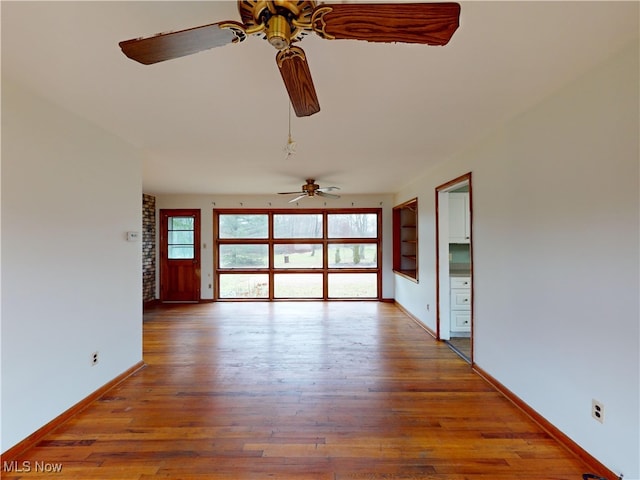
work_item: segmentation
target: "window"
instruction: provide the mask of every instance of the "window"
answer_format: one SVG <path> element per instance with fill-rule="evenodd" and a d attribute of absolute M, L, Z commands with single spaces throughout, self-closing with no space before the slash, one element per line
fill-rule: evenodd
<path fill-rule="evenodd" d="M 219 237 L 224 239 L 235 238 L 241 239 L 246 238 L 250 238 L 263 239 L 268 238 L 268 216 L 263 214 L 258 215 L 246 214 L 220 214 L 218 227 Z"/>
<path fill-rule="evenodd" d="M 374 296 L 377 289 L 377 278 L 376 274 L 370 273 L 342 274 L 343 273 L 330 273 L 328 286 L 329 290 L 329 298 L 351 297 L 366 298 Z"/>
<path fill-rule="evenodd" d="M 316 273 L 298 273 L 290 274 L 274 273 L 274 297 L 283 299 L 290 298 L 323 299 L 323 275 Z"/>
<path fill-rule="evenodd" d="M 361 243 L 347 244 L 329 244 L 329 266 L 333 268 L 364 268 L 368 267 L 377 268 L 377 245 L 369 243 Z"/>
<path fill-rule="evenodd" d="M 274 238 L 323 238 L 322 214 L 273 214 L 274 228 Z"/>
<path fill-rule="evenodd" d="M 268 245 L 260 244 L 224 244 L 219 246 L 219 259 L 221 268 L 246 268 L 251 269 L 268 267 Z"/>
<path fill-rule="evenodd" d="M 376 214 L 372 213 L 350 213 L 348 214 L 333 214 L 328 216 L 328 228 L 329 232 L 328 236 L 331 238 L 375 238 L 378 236 L 377 225 L 378 223 Z"/>
<path fill-rule="evenodd" d="M 283 268 L 287 269 L 304 268 L 323 268 L 323 251 L 322 244 L 308 244 L 288 243 L 284 244 L 276 243 L 274 246 L 274 269 Z"/>
<path fill-rule="evenodd" d="M 219 298 L 268 298 L 268 275 L 264 274 L 219 274 L 218 278 Z"/>
<path fill-rule="evenodd" d="M 415 198 L 393 208 L 393 268 L 394 272 L 405 277 L 417 282 L 418 280 L 418 200 Z"/>
<path fill-rule="evenodd" d="M 338 210 L 277 210 L 214 210 L 215 275 L 216 281 L 215 298 L 219 300 L 243 299 L 268 300 L 291 299 L 381 299 L 381 269 L 378 262 L 381 236 L 381 209 L 342 209 Z"/>

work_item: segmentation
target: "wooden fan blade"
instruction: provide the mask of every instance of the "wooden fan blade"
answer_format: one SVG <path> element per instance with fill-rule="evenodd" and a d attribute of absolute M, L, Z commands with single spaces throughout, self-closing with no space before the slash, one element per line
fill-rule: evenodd
<path fill-rule="evenodd" d="M 290 100 L 297 117 L 311 116 L 321 110 L 319 104 L 304 51 L 295 45 L 287 49 L 279 51 L 276 57 L 276 61 L 286 87 Z"/>
<path fill-rule="evenodd" d="M 327 198 L 338 199 L 341 197 L 339 195 L 331 194 L 320 191 L 316 191 L 316 195 L 319 196 Z"/>
<path fill-rule="evenodd" d="M 434 45 L 446 45 L 459 25 L 460 4 L 455 3 L 410 3 L 406 4 L 320 4 L 313 12 L 312 25 L 315 32 L 325 39 L 343 39 L 364 40 L 372 42 L 388 42 L 411 43 Z"/>
<path fill-rule="evenodd" d="M 294 194 L 298 195 L 302 194 L 306 194 L 305 192 L 297 191 L 293 192 L 278 192 L 278 194 L 285 195 L 289 195 Z"/>
<path fill-rule="evenodd" d="M 216 47 L 243 41 L 246 37 L 244 26 L 238 22 L 226 21 L 174 32 L 162 33 L 153 36 L 128 40 L 119 43 L 121 49 L 126 56 L 140 63 L 147 65 L 185 56 Z"/>

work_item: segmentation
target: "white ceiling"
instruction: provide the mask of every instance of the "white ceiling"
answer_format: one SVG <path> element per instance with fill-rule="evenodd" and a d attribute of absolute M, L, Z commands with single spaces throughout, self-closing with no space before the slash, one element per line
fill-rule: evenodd
<path fill-rule="evenodd" d="M 144 1 L 140 2 L 2 2 L 2 74 L 139 147 L 144 156 L 144 189 L 146 193 L 262 194 L 298 189 L 306 177 L 316 178 L 321 185 L 339 185 L 345 194 L 396 193 L 421 171 L 452 156 L 600 62 L 638 36 L 638 2 L 462 2 L 460 27 L 445 47 L 323 40 L 312 34 L 299 43 L 306 51 L 322 111 L 311 117 L 292 119 L 292 131 L 298 153 L 286 160 L 283 148 L 287 141 L 289 104 L 275 61 L 276 52 L 266 41 L 254 36 L 241 43 L 146 67 L 124 57 L 118 46 L 118 41 L 225 20 L 240 20 L 235 2 Z"/>

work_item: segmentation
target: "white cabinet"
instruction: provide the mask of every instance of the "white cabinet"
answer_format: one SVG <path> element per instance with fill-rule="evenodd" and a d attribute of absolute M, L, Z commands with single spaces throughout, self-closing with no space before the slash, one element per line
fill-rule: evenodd
<path fill-rule="evenodd" d="M 449 194 L 448 202 L 449 216 L 449 243 L 470 243 L 470 217 L 469 196 L 469 192 L 453 192 Z"/>
<path fill-rule="evenodd" d="M 471 277 L 469 276 L 450 277 L 450 285 L 452 289 L 466 289 L 470 290 L 471 286 Z"/>
<path fill-rule="evenodd" d="M 451 330 L 455 332 L 470 332 L 471 328 L 471 317 L 470 312 L 466 312 L 452 311 L 451 316 Z"/>
<path fill-rule="evenodd" d="M 471 277 L 451 277 L 450 282 L 450 326 L 451 332 L 471 332 Z"/>

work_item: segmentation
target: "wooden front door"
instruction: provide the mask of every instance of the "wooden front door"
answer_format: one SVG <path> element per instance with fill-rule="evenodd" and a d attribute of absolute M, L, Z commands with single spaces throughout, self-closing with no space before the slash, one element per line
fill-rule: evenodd
<path fill-rule="evenodd" d="M 160 246 L 161 256 L 160 281 L 161 301 L 172 302 L 196 302 L 200 300 L 200 211 L 194 209 L 166 210 L 162 209 L 160 213 L 161 224 L 160 233 Z"/>

